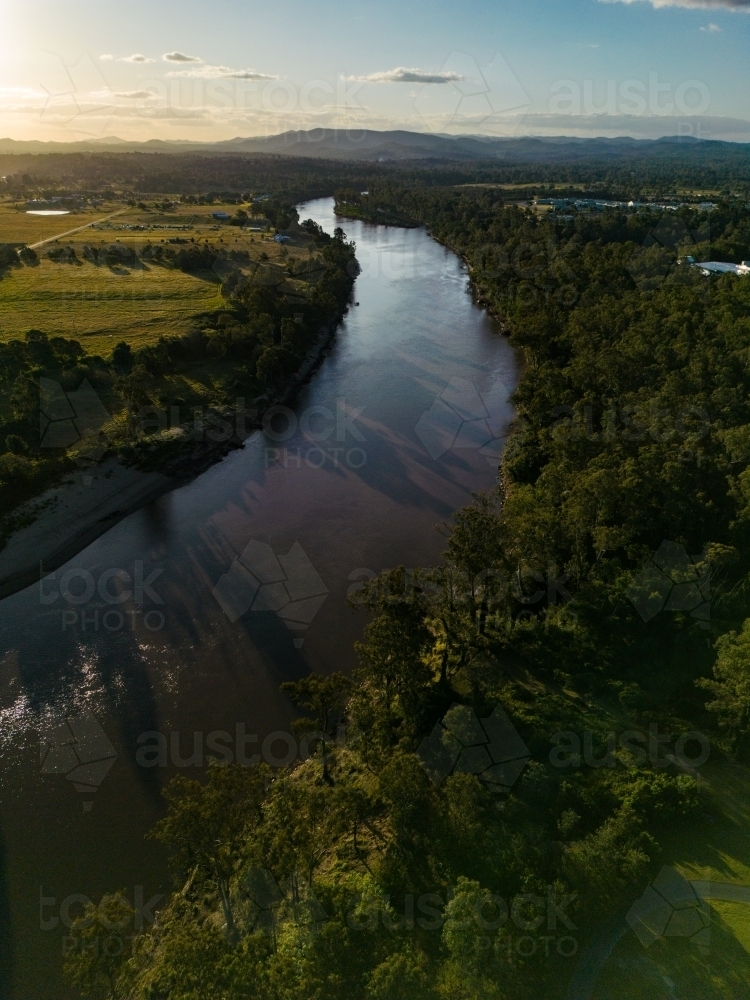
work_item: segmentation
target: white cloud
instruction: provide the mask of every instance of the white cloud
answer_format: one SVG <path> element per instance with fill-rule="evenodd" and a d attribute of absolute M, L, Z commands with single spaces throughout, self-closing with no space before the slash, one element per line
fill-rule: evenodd
<path fill-rule="evenodd" d="M 202 63 L 203 61 L 200 57 L 188 55 L 179 51 L 174 51 L 163 54 L 163 60 L 167 62 L 184 63 Z"/>
<path fill-rule="evenodd" d="M 112 54 L 106 53 L 108 54 L 103 54 L 99 57 L 101 61 L 111 61 L 115 58 Z"/>
<path fill-rule="evenodd" d="M 703 26 L 699 29 L 703 32 L 707 32 L 712 33 L 720 32 L 723 30 L 719 26 L 714 23 L 710 23 L 706 26 Z"/>
<path fill-rule="evenodd" d="M 115 96 L 120 98 L 135 99 L 143 99 L 150 98 L 155 96 L 153 92 L 145 90 L 140 90 L 136 91 L 126 92 L 120 93 L 116 93 Z"/>
<path fill-rule="evenodd" d="M 440 84 L 459 82 L 465 78 L 461 74 L 451 71 L 429 72 L 414 68 L 398 67 L 392 70 L 373 73 L 367 76 L 353 78 L 362 82 L 391 83 L 407 83 Z"/>
<path fill-rule="evenodd" d="M 0 89 L 0 95 L 11 95 L 21 97 L 42 98 L 47 99 L 50 94 L 46 91 L 33 89 L 33 88 L 17 86 L 2 86 Z"/>
<path fill-rule="evenodd" d="M 153 63 L 154 60 L 139 53 L 136 53 L 126 57 L 122 57 L 119 61 L 140 64 L 149 63 Z"/>
<path fill-rule="evenodd" d="M 750 12 L 750 0 L 646 0 L 656 8 L 669 7 L 674 6 L 692 9 L 721 9 Z M 643 2 L 643 0 L 601 0 L 601 2 L 619 2 L 628 3 Z"/>
<path fill-rule="evenodd" d="M 224 66 L 215 66 L 205 64 L 187 69 L 171 71 L 165 74 L 169 77 L 182 77 L 206 79 L 217 79 L 222 78 L 260 81 L 264 80 L 268 81 L 278 79 L 278 77 L 258 72 L 252 69 L 234 69 Z"/>
<path fill-rule="evenodd" d="M 252 80 L 275 80 L 279 78 L 277 76 L 260 73 L 250 69 L 243 70 L 233 70 L 225 75 L 230 78 Z"/>

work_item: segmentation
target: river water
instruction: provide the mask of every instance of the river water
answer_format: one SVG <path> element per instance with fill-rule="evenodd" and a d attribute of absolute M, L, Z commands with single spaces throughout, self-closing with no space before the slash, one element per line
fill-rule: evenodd
<path fill-rule="evenodd" d="M 214 745 L 226 758 L 259 754 L 273 764 L 290 761 L 298 750 L 288 731 L 294 709 L 279 691 L 280 682 L 314 671 L 351 670 L 356 662 L 352 644 L 362 635 L 363 618 L 345 605 L 348 590 L 382 569 L 436 563 L 445 544 L 435 526 L 496 481 L 498 458 L 512 416 L 508 398 L 517 379 L 518 359 L 488 315 L 471 303 L 464 264 L 420 229 L 402 230 L 335 218 L 331 199 L 301 205 L 301 219 L 312 217 L 330 233 L 338 223 L 355 242 L 362 269 L 349 311 L 318 371 L 288 411 L 281 407 L 264 430 L 199 478 L 125 519 L 46 580 L 0 603 L 0 996 L 19 1000 L 68 998 L 60 970 L 69 921 L 81 912 L 83 897 L 98 901 L 104 891 L 125 888 L 131 900 L 147 902 L 170 887 L 163 850 L 143 836 L 162 812 L 161 787 L 175 772 L 200 778 Z M 161 759 L 137 754 L 160 741 L 161 733 L 167 750 Z"/>

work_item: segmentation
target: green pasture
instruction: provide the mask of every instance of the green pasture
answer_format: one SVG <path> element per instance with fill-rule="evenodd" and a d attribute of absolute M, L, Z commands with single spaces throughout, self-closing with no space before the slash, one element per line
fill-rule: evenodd
<path fill-rule="evenodd" d="M 0 204 L 0 242 L 32 244 L 93 221 L 95 225 L 39 248 L 39 266 L 11 267 L 0 273 L 0 342 L 21 337 L 30 329 L 38 329 L 50 335 L 78 339 L 88 352 L 108 357 L 117 341 L 125 340 L 134 348 L 158 341 L 158 337 L 183 335 L 194 326 L 195 317 L 222 308 L 219 279 L 213 273 L 189 274 L 168 266 L 140 261 L 132 266 L 102 266 L 83 260 L 82 249 L 87 244 L 99 248 L 118 242 L 139 252 L 146 243 L 184 244 L 209 242 L 227 252 L 244 248 L 256 262 L 264 253 L 269 263 L 281 264 L 287 256 L 307 256 L 307 243 L 303 236 L 282 248 L 268 234 L 244 232 L 241 228 L 213 220 L 212 211 L 236 212 L 237 206 L 180 206 L 165 210 L 157 205 L 143 210 L 110 203 L 96 210 L 56 217 L 27 216 L 7 202 Z M 71 245 L 76 251 L 79 263 L 56 263 L 47 256 L 50 249 Z M 97 221 L 116 211 L 121 213 L 103 223 Z"/>
<path fill-rule="evenodd" d="M 680 938 L 662 938 L 645 949 L 629 929 L 602 968 L 590 1000 L 740 1000 L 750 996 L 750 903 L 713 899 L 710 904 L 710 943 L 707 953 L 702 954 L 693 942 Z M 705 818 L 692 833 L 681 832 L 665 844 L 663 863 L 673 867 L 689 880 L 710 880 L 716 883 L 731 883 L 750 887 L 750 769 L 736 765 L 709 765 L 702 769 L 701 795 L 706 809 Z"/>

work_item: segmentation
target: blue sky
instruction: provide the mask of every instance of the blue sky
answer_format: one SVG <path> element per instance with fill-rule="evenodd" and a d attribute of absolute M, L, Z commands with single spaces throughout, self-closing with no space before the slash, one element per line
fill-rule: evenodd
<path fill-rule="evenodd" d="M 360 0 L 276 0 L 272 4 L 246 0 L 127 0 L 0 0 L 0 137 L 67 141 L 116 135 L 125 138 L 219 139 L 318 126 L 394 128 L 458 133 L 616 135 L 693 134 L 750 141 L 750 0 L 678 0 L 575 0 L 495 0 L 365 3 Z"/>

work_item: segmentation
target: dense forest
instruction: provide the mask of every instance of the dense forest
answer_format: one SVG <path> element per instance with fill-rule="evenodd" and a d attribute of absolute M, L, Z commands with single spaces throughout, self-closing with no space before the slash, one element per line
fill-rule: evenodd
<path fill-rule="evenodd" d="M 517 424 L 502 462 L 499 488 L 453 516 L 441 565 L 386 573 L 350 597 L 367 620 L 355 677 L 313 675 L 283 687 L 302 714 L 295 725 L 311 747 L 309 759 L 290 771 L 214 763 L 204 784 L 179 777 L 167 789 L 167 813 L 152 832 L 172 853 L 176 890 L 153 928 L 116 956 L 88 946 L 132 918 L 125 896 L 115 891 L 76 922 L 66 970 L 84 992 L 142 1000 L 308 1000 L 448 998 L 515 1000 L 564 997 L 580 946 L 630 904 L 663 864 L 675 837 L 700 836 L 715 820 L 693 767 L 706 759 L 743 760 L 750 751 L 750 577 L 750 280 L 729 275 L 707 278 L 681 259 L 750 258 L 750 210 L 742 199 L 727 197 L 712 211 L 574 213 L 569 217 L 543 216 L 506 203 L 499 189 L 449 187 L 375 178 L 366 197 L 348 183 L 339 193 L 340 210 L 377 220 L 385 215 L 421 224 L 465 258 L 476 296 L 497 316 L 526 361 L 515 399 Z M 686 953 L 685 970 L 708 990 L 712 970 Z M 740 966 L 729 972 L 728 988 L 741 989 Z"/>
<path fill-rule="evenodd" d="M 495 157 L 484 162 L 462 162 L 433 160 L 380 163 L 236 153 L 100 153 L 0 154 L 0 193 L 20 198 L 80 193 L 175 194 L 224 198 L 250 191 L 276 193 L 291 202 L 330 195 L 337 186 L 365 190 L 379 182 L 417 188 L 467 184 L 509 184 L 527 186 L 533 193 L 545 185 L 562 185 L 603 197 L 662 197 L 678 191 L 714 191 L 718 193 L 750 195 L 748 176 L 750 156 L 744 144 L 712 143 L 684 144 L 666 142 L 661 145 L 645 144 L 643 148 L 625 149 L 619 157 L 597 155 L 584 145 L 560 152 L 545 146 L 527 161 L 504 162 Z"/>

